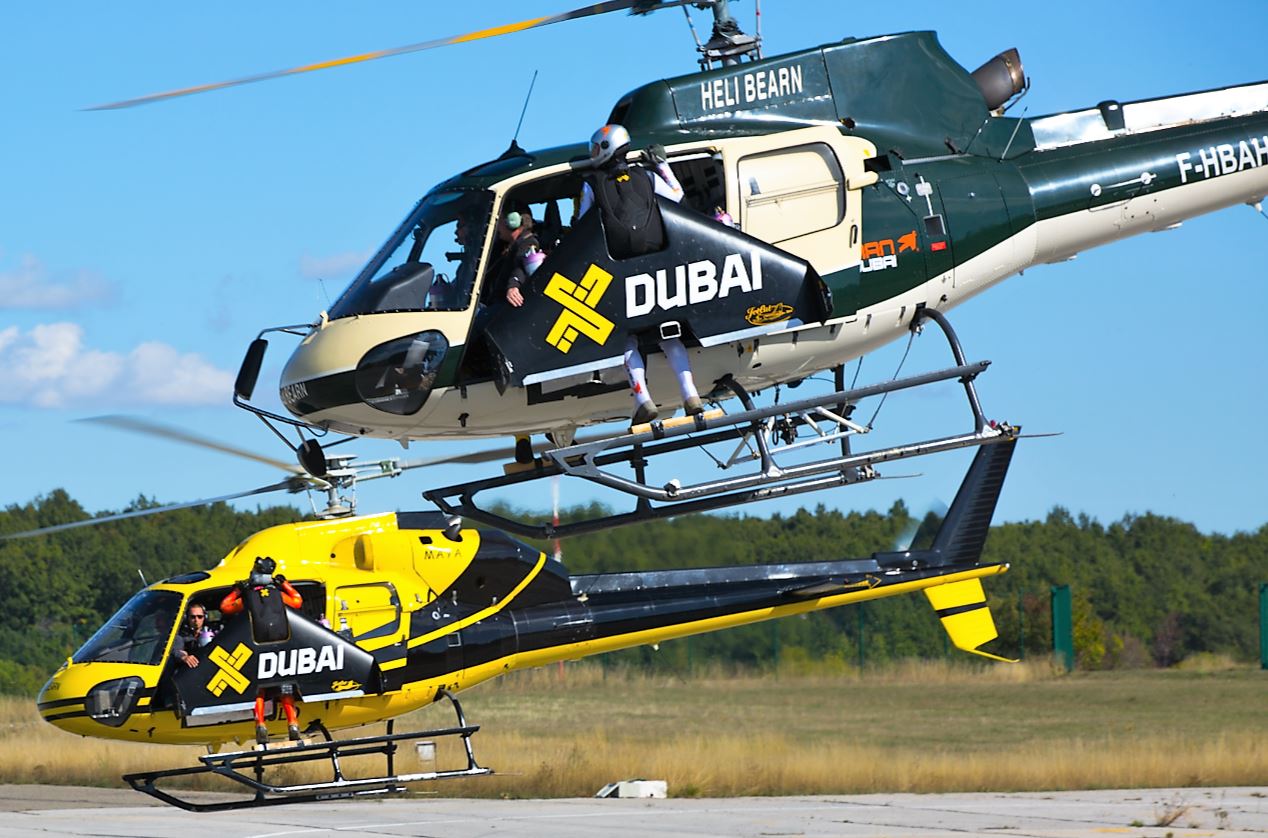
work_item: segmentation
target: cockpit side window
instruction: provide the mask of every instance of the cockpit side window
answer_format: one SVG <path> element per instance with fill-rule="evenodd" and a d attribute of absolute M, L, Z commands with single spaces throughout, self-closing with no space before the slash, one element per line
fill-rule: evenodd
<path fill-rule="evenodd" d="M 463 311 L 469 307 L 474 290 L 477 265 L 490 214 L 492 195 L 484 191 L 433 192 L 421 202 L 376 254 L 329 311 L 331 319 L 361 314 L 398 311 Z"/>
<path fill-rule="evenodd" d="M 73 663 L 112 662 L 152 665 L 160 664 L 176 626 L 182 595 L 174 591 L 144 590 L 135 595 L 74 654 Z"/>

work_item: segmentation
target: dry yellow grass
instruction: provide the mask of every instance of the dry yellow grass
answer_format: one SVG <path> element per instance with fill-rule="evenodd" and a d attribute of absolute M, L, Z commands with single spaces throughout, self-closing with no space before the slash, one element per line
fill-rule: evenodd
<path fill-rule="evenodd" d="M 804 746 L 776 733 L 751 737 L 689 737 L 649 744 L 624 739 L 613 741 L 597 733 L 584 741 L 564 740 L 545 742 L 515 734 L 480 743 L 479 758 L 509 775 L 453 783 L 442 793 L 467 796 L 583 796 L 593 794 L 605 781 L 633 777 L 666 779 L 674 796 L 726 796 L 906 792 L 1003 791 L 1213 785 L 1252 785 L 1263 780 L 1268 751 L 1264 737 L 1223 736 L 1213 742 L 1177 741 L 1163 737 L 1127 742 L 1110 740 L 1045 742 L 983 754 L 961 754 L 944 749 L 890 749 L 833 742 Z"/>
<path fill-rule="evenodd" d="M 676 796 L 1015 790 L 1268 784 L 1268 716 L 1262 709 L 1268 674 L 1246 668 L 1062 675 L 1045 661 L 1013 666 L 937 663 L 906 662 L 885 669 L 832 677 L 727 677 L 715 672 L 688 678 L 629 674 L 585 664 L 520 673 L 485 684 L 462 697 L 470 720 L 484 726 L 474 739 L 478 759 L 500 772 L 493 777 L 449 782 L 428 789 L 445 795 L 535 797 L 590 795 L 608 781 L 632 777 L 665 778 Z M 199 749 L 136 745 L 72 737 L 40 721 L 30 702 L 3 698 L 0 708 L 0 781 L 115 785 L 123 772 L 193 764 Z M 398 730 L 449 726 L 453 718 L 439 705 L 398 722 Z M 440 742 L 439 764 L 450 767 L 459 761 L 458 742 Z M 420 768 L 408 745 L 397 764 L 402 772 Z"/>

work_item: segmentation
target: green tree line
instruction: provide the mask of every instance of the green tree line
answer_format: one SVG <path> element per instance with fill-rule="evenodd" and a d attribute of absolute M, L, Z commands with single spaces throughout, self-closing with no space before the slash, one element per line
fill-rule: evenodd
<path fill-rule="evenodd" d="M 987 543 L 983 561 L 1010 563 L 1010 572 L 985 583 L 1000 634 L 991 650 L 1014 658 L 1043 654 L 1050 649 L 1049 589 L 1052 584 L 1069 584 L 1075 594 L 1075 642 L 1081 668 L 1171 665 L 1197 652 L 1214 652 L 1249 661 L 1257 656 L 1257 584 L 1268 579 L 1268 524 L 1250 533 L 1204 534 L 1187 522 L 1149 514 L 1126 517 L 1108 526 L 1057 507 L 1044 520 L 995 526 Z M 243 512 L 219 504 L 0 543 L 0 692 L 33 693 L 54 669 L 147 580 L 152 582 L 183 571 L 210 568 L 253 531 L 302 517 L 287 505 Z M 562 559 L 573 573 L 803 561 L 859 557 L 905 545 L 914 535 L 916 547 L 931 538 L 940 519 L 933 512 L 918 521 L 900 501 L 887 512 L 840 512 L 823 507 L 770 517 L 697 515 L 642 524 L 566 540 Z M 780 666 L 851 667 L 911 656 L 932 657 L 948 654 L 945 637 L 923 596 L 904 596 L 726 631 L 610 655 L 609 662 L 675 671 L 706 664 L 743 668 Z M 0 535 L 93 517 L 61 490 L 0 511 Z M 595 507 L 565 510 L 564 519 L 594 515 Z M 141 497 L 130 508 L 155 505 Z"/>

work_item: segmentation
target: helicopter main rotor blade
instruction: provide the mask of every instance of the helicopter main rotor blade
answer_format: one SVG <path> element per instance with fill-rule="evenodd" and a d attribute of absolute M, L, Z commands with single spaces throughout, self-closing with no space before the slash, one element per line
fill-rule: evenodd
<path fill-rule="evenodd" d="M 397 462 L 397 467 L 402 470 L 438 465 L 453 464 L 476 464 L 495 461 L 513 461 L 517 452 L 514 446 L 505 446 L 500 448 L 489 449 L 457 455 Z M 623 433 L 601 434 L 576 439 L 573 444 L 591 443 L 623 435 Z M 539 443 L 534 446 L 534 454 L 539 455 L 553 446 Z"/>
<path fill-rule="evenodd" d="M 452 464 L 474 464 L 502 460 L 513 460 L 515 455 L 515 449 L 512 445 L 500 448 L 485 450 L 458 455 L 402 461 L 398 463 L 398 467 L 402 470 L 439 465 Z"/>
<path fill-rule="evenodd" d="M 236 456 L 271 466 L 290 474 L 303 475 L 303 470 L 294 463 L 288 463 L 183 430 L 157 422 L 136 417 L 121 415 L 106 415 L 76 420 L 82 422 L 102 425 L 147 436 L 156 436 Z"/>
<path fill-rule="evenodd" d="M 560 22 L 628 9 L 634 14 L 644 14 L 660 9 L 699 3 L 701 0 L 608 0 L 570 11 L 484 29 L 465 34 L 436 39 L 396 48 L 376 51 L 242 77 L 237 79 L 195 86 L 89 107 L 84 110 L 100 110 L 119 109 L 152 103 L 169 99 L 293 75 L 359 63 L 461 43 L 523 31 Z"/>
<path fill-rule="evenodd" d="M 277 483 L 242 492 L 233 493 L 217 497 L 172 504 L 152 508 L 142 509 L 27 531 L 0 535 L 0 541 L 31 537 L 100 524 L 221 502 L 254 495 L 284 490 L 294 492 L 304 489 L 303 481 L 297 481 L 294 477 Z"/>

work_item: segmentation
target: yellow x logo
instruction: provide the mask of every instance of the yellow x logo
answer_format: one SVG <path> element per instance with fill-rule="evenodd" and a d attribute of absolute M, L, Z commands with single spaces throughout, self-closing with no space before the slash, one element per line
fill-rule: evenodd
<path fill-rule="evenodd" d="M 568 353 L 579 334 L 583 334 L 602 346 L 609 338 L 614 327 L 613 322 L 599 314 L 595 308 L 613 279 L 612 275 L 592 263 L 579 283 L 575 283 L 556 272 L 543 292 L 545 296 L 561 304 L 564 308 L 547 335 L 546 341 L 563 353 Z"/>
<path fill-rule="evenodd" d="M 246 645 L 240 642 L 232 654 L 228 653 L 221 647 L 213 649 L 208 658 L 221 668 L 207 685 L 208 691 L 219 698 L 227 686 L 239 693 L 243 693 L 250 684 L 250 680 L 242 674 L 241 669 L 253 653 Z"/>

